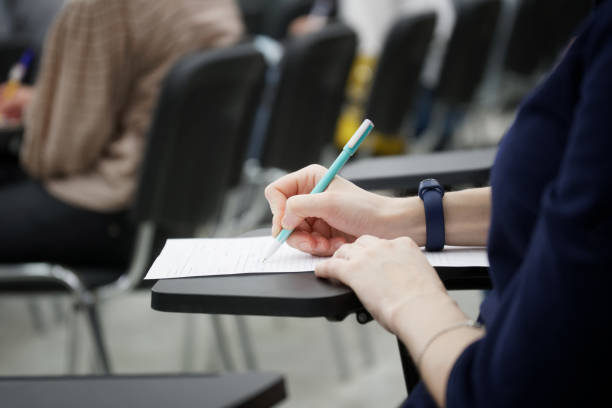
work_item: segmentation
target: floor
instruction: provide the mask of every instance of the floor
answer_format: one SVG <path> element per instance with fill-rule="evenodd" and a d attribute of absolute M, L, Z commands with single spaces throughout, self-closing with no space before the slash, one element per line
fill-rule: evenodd
<path fill-rule="evenodd" d="M 260 371 L 284 373 L 289 396 L 279 407 L 395 407 L 406 396 L 395 338 L 374 322 L 363 325 L 358 324 L 352 315 L 342 322 L 329 322 L 323 319 L 251 317 L 246 318 Z M 116 299 L 103 306 L 102 317 L 115 373 L 166 373 L 186 371 L 224 371 L 213 335 L 210 316 L 173 314 L 153 311 L 149 306 L 150 298 L 148 292 L 139 292 Z M 65 296 L 40 296 L 34 298 L 0 296 L 0 376 L 31 375 L 58 375 L 66 373 L 68 300 Z M 235 318 L 231 316 L 222 316 L 236 370 L 245 371 L 244 360 L 238 343 Z M 81 322 L 78 372 L 83 374 L 91 372 L 93 366 L 88 333 Z M 451 292 L 464 311 L 475 318 L 482 294 L 476 291 Z M 343 366 L 334 357 L 334 344 L 341 348 L 336 354 L 346 357 Z M 191 330 L 194 336 L 184 335 Z M 340 339 L 334 343 L 331 338 Z"/>

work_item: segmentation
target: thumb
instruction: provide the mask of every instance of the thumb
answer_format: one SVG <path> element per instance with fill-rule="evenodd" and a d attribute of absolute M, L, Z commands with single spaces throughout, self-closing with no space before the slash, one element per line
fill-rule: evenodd
<path fill-rule="evenodd" d="M 304 218 L 313 217 L 322 219 L 327 221 L 336 213 L 335 209 L 339 204 L 332 193 L 322 192 L 324 193 L 296 195 L 289 198 L 286 203 L 285 212 L 284 216 L 281 222 L 282 227 L 288 229 L 293 229 L 299 225 Z"/>

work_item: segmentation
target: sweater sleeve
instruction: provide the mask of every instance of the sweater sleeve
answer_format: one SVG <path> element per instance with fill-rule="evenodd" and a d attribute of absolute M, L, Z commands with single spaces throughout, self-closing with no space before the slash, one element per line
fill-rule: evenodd
<path fill-rule="evenodd" d="M 517 273 L 501 297 L 498 312 L 488 325 L 485 337 L 468 347 L 457 360 L 449 378 L 447 390 L 447 407 L 596 406 L 584 403 L 590 398 L 608 392 L 596 382 L 604 380 L 611 364 L 609 315 L 612 305 L 609 292 L 612 287 L 610 234 L 612 230 L 612 95 L 612 18 L 593 25 L 583 49 L 583 67 L 580 82 L 580 96 L 575 107 L 572 124 L 558 175 L 545 189 L 527 253 Z M 612 6 L 610 2 L 604 6 L 609 17 Z"/>
<path fill-rule="evenodd" d="M 121 1 L 107 0 L 73 0 L 65 6 L 53 26 L 46 41 L 41 71 L 36 86 L 36 94 L 26 115 L 26 131 L 21 156 L 23 167 L 34 177 L 45 179 L 68 176 L 92 168 L 113 135 L 116 118 L 126 85 L 122 82 L 126 76 L 127 32 Z"/>

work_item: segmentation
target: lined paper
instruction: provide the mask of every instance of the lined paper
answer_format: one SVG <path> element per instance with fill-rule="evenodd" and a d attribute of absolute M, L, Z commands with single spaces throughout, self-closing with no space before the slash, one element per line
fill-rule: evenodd
<path fill-rule="evenodd" d="M 272 243 L 273 237 L 252 237 L 248 238 L 202 239 L 172 239 L 167 241 L 162 251 L 146 275 L 145 279 L 161 279 L 187 277 L 242 274 L 249 273 L 272 273 L 313 271 L 316 265 L 327 258 L 314 256 L 304 253 L 285 244 L 272 256 L 266 262 L 262 262 L 263 255 Z M 446 246 L 444 251 L 433 253 L 429 252 L 425 253 L 432 265 L 437 266 L 488 266 L 488 260 L 484 248 L 464 247 L 450 247 Z"/>

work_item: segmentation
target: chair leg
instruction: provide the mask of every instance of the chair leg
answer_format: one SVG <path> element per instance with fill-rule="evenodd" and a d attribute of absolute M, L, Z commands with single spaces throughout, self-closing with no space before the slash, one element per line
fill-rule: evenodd
<path fill-rule="evenodd" d="M 190 372 L 194 370 L 194 357 L 195 353 L 196 333 L 196 322 L 195 315 L 189 313 L 184 316 L 183 348 L 182 353 L 182 366 L 184 372 Z"/>
<path fill-rule="evenodd" d="M 360 348 L 363 356 L 364 366 L 368 368 L 372 367 L 375 363 L 375 354 L 370 333 L 365 327 L 356 327 L 357 331 L 357 337 Z"/>
<path fill-rule="evenodd" d="M 221 360 L 224 366 L 227 371 L 235 371 L 235 365 L 232 358 L 228 345 L 229 344 L 221 321 L 221 316 L 217 315 L 211 315 L 211 320 L 215 337 Z"/>
<path fill-rule="evenodd" d="M 67 330 L 67 373 L 72 375 L 76 375 L 76 370 L 78 355 L 80 349 L 79 338 L 79 327 L 78 323 L 79 317 L 79 310 L 76 306 L 72 310 L 68 319 Z"/>
<path fill-rule="evenodd" d="M 110 362 L 108 358 L 104 342 L 101 324 L 96 303 L 92 303 L 84 306 L 86 310 L 88 320 L 92 334 L 94 345 L 99 362 L 102 368 L 103 373 L 110 374 L 111 371 Z"/>
<path fill-rule="evenodd" d="M 255 354 L 253 350 L 252 343 L 245 316 L 235 316 L 236 325 L 238 330 L 239 339 L 244 356 L 246 367 L 250 370 L 257 370 L 257 364 Z"/>
<path fill-rule="evenodd" d="M 66 316 L 65 310 L 63 307 L 62 300 L 58 296 L 54 296 L 51 300 L 52 307 L 53 311 L 53 314 L 55 322 L 61 322 L 65 320 Z"/>
<path fill-rule="evenodd" d="M 45 323 L 44 325 L 42 310 L 38 299 L 37 299 L 31 297 L 26 300 L 28 308 L 28 312 L 29 312 L 34 329 L 36 332 L 40 333 L 44 332 L 45 328 Z"/>
<path fill-rule="evenodd" d="M 348 359 L 347 354 L 343 346 L 342 335 L 341 337 L 340 326 L 336 323 L 331 323 L 327 325 L 328 327 L 328 332 L 330 336 L 332 351 L 336 364 L 338 371 L 339 376 L 341 380 L 345 380 L 349 378 L 350 371 Z"/>

